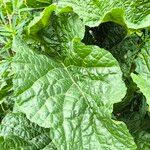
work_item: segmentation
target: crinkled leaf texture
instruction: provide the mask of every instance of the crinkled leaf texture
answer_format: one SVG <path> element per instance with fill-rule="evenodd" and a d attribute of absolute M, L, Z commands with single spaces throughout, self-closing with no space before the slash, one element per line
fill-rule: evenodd
<path fill-rule="evenodd" d="M 8 97 L 11 90 L 12 85 L 10 81 L 10 72 L 9 74 L 10 70 L 10 62 L 5 60 L 3 61 L 1 61 L 0 64 L 0 104 L 2 104 Z"/>
<path fill-rule="evenodd" d="M 83 39 L 85 30 L 85 26 L 84 25 L 77 15 L 72 12 L 73 13 L 67 13 L 69 14 L 64 13 L 57 15 L 58 16 L 54 15 L 51 17 L 51 21 L 52 20 L 47 28 L 45 28 L 38 34 L 40 34 L 40 38 L 45 42 L 50 52 L 50 49 L 53 49 L 54 53 L 57 51 L 60 51 L 65 45 L 67 43 L 71 41 L 75 38 L 79 38 Z"/>
<path fill-rule="evenodd" d="M 0 63 L 0 123 L 2 119 L 6 114 L 8 112 L 12 109 L 13 105 L 12 96 L 11 98 L 12 94 L 12 76 L 11 65 L 10 60 L 1 60 Z"/>
<path fill-rule="evenodd" d="M 46 148 L 48 145 L 52 148 L 51 140 L 49 137 L 49 129 L 42 128 L 35 124 L 30 122 L 23 114 L 19 113 L 9 113 L 11 114 L 7 114 L 0 125 L 0 149 L 3 150 L 37 150 Z M 54 150 L 54 147 L 53 149 L 50 150 Z"/>
<path fill-rule="evenodd" d="M 51 128 L 51 138 L 58 149 L 63 150 L 75 150 L 79 149 L 83 150 L 88 149 L 86 150 L 117 149 L 122 150 L 127 149 L 132 150 L 136 149 L 136 147 L 132 137 L 129 133 L 127 128 L 124 123 L 111 120 L 111 115 L 113 104 L 120 101 L 125 94 L 126 90 L 124 83 L 122 81 L 122 74 L 118 64 L 111 54 L 103 49 L 101 49 L 96 46 L 86 46 L 77 39 L 75 39 L 66 46 L 65 52 L 66 56 L 62 58 L 60 55 L 54 57 L 50 57 L 34 52 L 28 47 L 26 43 L 17 39 L 15 45 L 17 52 L 13 60 L 12 67 L 14 71 L 15 75 L 13 82 L 14 84 L 14 90 L 16 94 L 15 101 L 21 111 L 26 114 L 27 118 L 41 126 Z"/>
<path fill-rule="evenodd" d="M 132 74 L 132 77 L 134 81 L 140 89 L 141 91 L 146 97 L 148 103 L 150 106 L 150 39 L 148 39 L 142 49 L 138 56 L 138 58 L 136 60 L 136 70 L 137 74 Z"/>
<path fill-rule="evenodd" d="M 109 0 L 84 0 L 86 1 L 80 0 L 59 0 L 59 6 L 71 6 L 76 13 L 82 18 L 85 24 L 91 27 L 97 26 L 101 23 L 103 22 L 112 21 L 126 26 L 127 24 L 127 27 L 135 29 L 147 27 L 150 25 L 150 17 L 149 10 L 150 4 L 149 0 L 143 0 L 145 1 L 137 0 L 133 1 L 129 0 L 113 0 L 115 1 Z"/>

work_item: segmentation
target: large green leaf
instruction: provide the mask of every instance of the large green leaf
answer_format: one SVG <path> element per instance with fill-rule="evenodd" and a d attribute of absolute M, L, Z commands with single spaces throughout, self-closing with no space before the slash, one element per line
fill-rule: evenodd
<path fill-rule="evenodd" d="M 116 1 L 108 0 L 85 0 L 87 1 L 79 0 L 59 0 L 59 5 L 64 7 L 65 6 L 72 6 L 74 11 L 82 18 L 85 24 L 91 27 L 96 26 L 103 22 L 112 21 L 126 26 L 126 25 L 130 28 L 134 28 L 134 29 L 147 27 L 148 26 L 150 25 L 150 17 L 149 10 L 150 4 L 149 0 L 142 1 L 138 0 L 130 1 L 132 0 L 114 0 Z"/>
<path fill-rule="evenodd" d="M 138 74 L 132 74 L 132 77 L 134 81 L 140 89 L 143 94 L 145 95 L 149 105 L 150 103 L 150 91 L 149 93 L 150 85 L 150 47 L 149 49 L 150 45 L 150 39 L 148 39 L 142 49 L 138 56 L 138 58 L 136 60 L 136 73 Z"/>
<path fill-rule="evenodd" d="M 27 150 L 37 150 L 45 148 L 50 142 L 51 144 L 51 140 L 48 135 L 49 135 L 49 129 L 45 129 L 35 124 L 30 122 L 25 116 L 25 115 L 17 113 L 10 113 L 12 114 L 7 114 L 0 125 L 0 149 L 3 150 L 22 150 L 20 149 Z"/>
<path fill-rule="evenodd" d="M 21 111 L 27 115 L 27 118 L 43 127 L 51 127 L 51 138 L 56 142 L 54 142 L 58 149 L 66 150 L 87 149 L 95 150 L 96 149 L 130 149 L 128 150 L 136 149 L 133 140 L 126 127 L 122 122 L 118 122 L 111 120 L 111 115 L 113 104 L 120 101 L 125 94 L 126 90 L 124 83 L 122 81 L 122 74 L 118 64 L 111 54 L 103 49 L 98 48 L 97 46 L 86 46 L 76 39 L 69 43 L 64 50 L 66 56 L 62 59 L 59 55 L 54 57 L 48 57 L 33 51 L 23 42 L 17 39 L 15 47 L 17 48 L 17 53 L 14 58 L 12 66 L 15 74 L 14 82 L 14 90 L 16 94 L 15 101 Z"/>

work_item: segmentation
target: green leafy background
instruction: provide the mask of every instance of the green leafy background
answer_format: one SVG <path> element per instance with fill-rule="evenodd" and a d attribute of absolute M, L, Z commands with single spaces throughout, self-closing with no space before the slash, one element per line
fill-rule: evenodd
<path fill-rule="evenodd" d="M 149 107 L 150 101 L 149 97 L 150 81 L 150 54 L 149 50 L 150 42 L 150 16 L 149 12 L 150 2 L 147 0 L 142 1 L 138 0 L 131 1 L 91 0 L 82 1 L 80 0 L 65 0 L 53 1 L 37 0 L 33 1 L 27 0 L 0 0 L 0 104 L 0 149 L 5 150 L 62 150 L 122 150 L 126 149 L 131 150 L 150 150 L 150 130 L 149 126 L 150 120 Z"/>

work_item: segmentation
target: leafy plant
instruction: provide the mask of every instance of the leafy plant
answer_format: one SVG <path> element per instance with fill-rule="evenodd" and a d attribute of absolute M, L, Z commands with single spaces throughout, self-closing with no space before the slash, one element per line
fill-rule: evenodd
<path fill-rule="evenodd" d="M 150 54 L 149 50 L 150 42 L 150 17 L 149 12 L 150 2 L 137 0 L 133 1 L 88 0 L 84 1 L 78 0 L 63 0 L 55 1 L 37 0 L 33 1 L 27 0 L 1 0 L 0 3 L 0 103 L 0 149 L 5 150 L 92 150 L 122 150 L 126 149 L 131 150 L 150 150 L 150 130 L 149 126 L 150 120 L 149 107 L 150 101 L 149 97 L 150 79 Z"/>

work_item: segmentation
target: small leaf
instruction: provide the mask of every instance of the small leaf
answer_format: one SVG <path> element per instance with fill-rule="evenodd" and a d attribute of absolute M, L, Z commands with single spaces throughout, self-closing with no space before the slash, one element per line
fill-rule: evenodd
<path fill-rule="evenodd" d="M 47 26 L 50 21 L 50 17 L 55 9 L 56 9 L 56 5 L 51 5 L 47 7 L 46 7 L 42 13 L 41 12 L 40 16 L 35 17 L 30 23 L 28 27 L 28 33 L 31 34 L 29 33 L 34 34 L 38 32 L 38 31 Z"/>

